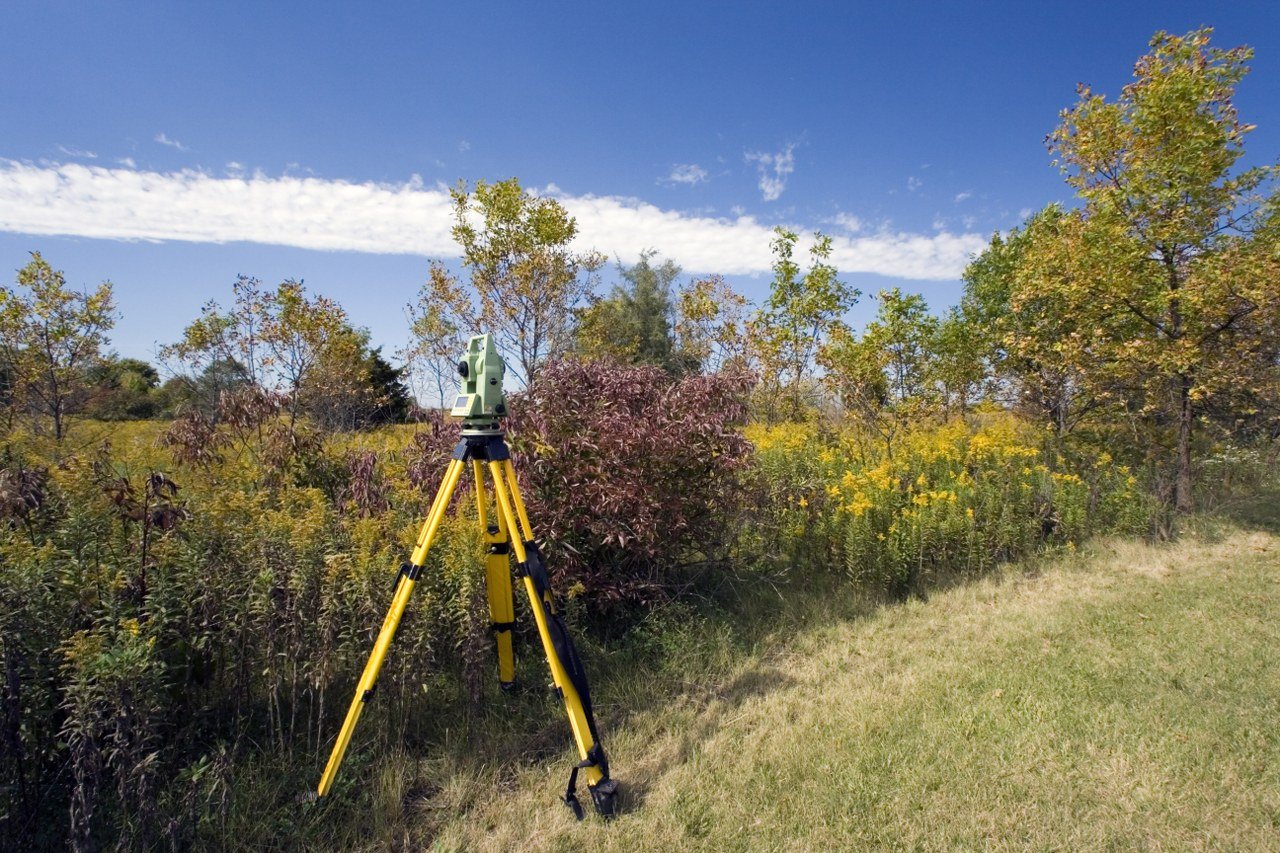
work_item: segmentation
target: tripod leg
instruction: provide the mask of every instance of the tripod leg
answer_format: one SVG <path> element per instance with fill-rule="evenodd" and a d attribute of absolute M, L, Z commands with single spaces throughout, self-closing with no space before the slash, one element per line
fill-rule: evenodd
<path fill-rule="evenodd" d="M 488 502 L 484 482 L 483 462 L 472 460 L 479 522 L 488 543 L 486 563 L 486 585 L 489 607 L 497 652 L 500 685 L 503 690 L 510 690 L 515 684 L 514 656 L 512 638 L 514 623 L 514 605 L 509 556 L 509 536 L 500 512 L 492 519 L 487 518 Z"/>
<path fill-rule="evenodd" d="M 452 459 L 422 528 L 408 566 L 402 568 L 389 610 L 357 686 L 354 697 L 317 789 L 319 796 L 324 797 L 331 788 L 365 703 L 372 697 L 386 654 L 398 627 L 431 543 L 447 510 L 448 505 L 463 471 L 463 462 Z"/>
<path fill-rule="evenodd" d="M 583 815 L 575 793 L 578 770 L 585 770 L 588 784 L 597 811 L 608 818 L 614 811 L 617 783 L 609 777 L 608 763 L 596 729 L 585 672 L 564 624 L 556 612 L 545 567 L 539 553 L 515 478 L 512 463 L 508 460 L 489 462 L 498 509 L 508 530 L 512 532 L 511 542 L 555 685 L 562 697 L 581 760 L 572 771 L 564 799 L 580 820 Z"/>

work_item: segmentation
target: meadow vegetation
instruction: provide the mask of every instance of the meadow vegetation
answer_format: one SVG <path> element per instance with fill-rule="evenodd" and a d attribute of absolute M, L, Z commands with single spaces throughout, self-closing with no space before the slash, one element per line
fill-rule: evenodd
<path fill-rule="evenodd" d="M 1233 504 L 1220 515 L 1199 518 L 1176 544 L 1098 537 L 1079 549 L 1038 557 L 888 609 L 846 590 L 810 585 L 751 627 L 706 616 L 681 629 L 680 651 L 664 658 L 654 680 L 668 689 L 658 701 L 638 704 L 624 685 L 611 686 L 609 731 L 616 766 L 628 768 L 629 803 L 616 821 L 576 824 L 564 810 L 546 807 L 554 770 L 539 762 L 467 764 L 453 772 L 467 783 L 419 800 L 411 785 L 399 788 L 412 816 L 405 826 L 385 826 L 379 845 L 431 837 L 439 850 L 568 850 L 588 846 L 604 850 L 1157 848 L 1271 850 L 1280 843 L 1280 740 L 1274 723 L 1280 711 L 1280 635 L 1273 614 L 1280 601 L 1280 494 Z M 410 763 L 401 768 L 409 779 L 437 771 Z"/>
<path fill-rule="evenodd" d="M 992 243 L 966 270 L 963 300 L 939 317 L 916 295 L 882 291 L 875 320 L 856 331 L 843 320 L 860 293 L 842 281 L 820 234 L 801 263 L 799 234 L 779 228 L 769 299 L 753 307 L 716 275 L 681 283 L 677 265 L 648 252 L 599 293 L 600 256 L 571 250 L 577 223 L 557 204 L 508 181 L 457 188 L 455 232 L 470 279 L 432 264 L 393 367 L 337 304 L 289 280 L 273 288 L 243 277 L 164 348 L 162 369 L 106 351 L 114 315 L 109 284 L 77 294 L 38 252 L 0 296 L 0 698 L 0 847 L 148 848 L 581 846 L 621 847 L 1098 846 L 1139 843 L 1273 847 L 1280 803 L 1240 791 L 1276 789 L 1274 630 L 1262 615 L 1276 605 L 1275 518 L 1264 502 L 1232 523 L 1196 515 L 1272 485 L 1280 409 L 1280 212 L 1267 169 L 1232 173 L 1247 132 L 1230 103 L 1249 53 L 1217 50 L 1203 32 L 1158 37 L 1117 102 L 1084 91 L 1050 141 L 1082 203 L 1072 211 L 1052 206 Z M 570 741 L 527 615 L 517 604 L 520 693 L 497 691 L 474 501 L 463 492 L 452 505 L 334 792 L 321 803 L 308 798 L 459 430 L 441 411 L 462 337 L 491 330 L 520 383 L 507 424 L 522 486 L 562 607 L 579 638 L 627 811 L 612 826 L 578 825 L 553 800 Z"/>

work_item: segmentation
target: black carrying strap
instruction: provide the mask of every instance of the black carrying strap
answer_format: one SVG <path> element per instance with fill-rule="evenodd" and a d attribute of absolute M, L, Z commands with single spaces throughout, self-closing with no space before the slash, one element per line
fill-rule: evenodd
<path fill-rule="evenodd" d="M 593 764 L 589 758 L 575 765 L 571 771 L 565 793 L 562 797 L 562 801 L 572 810 L 578 821 L 584 820 L 584 811 L 580 802 L 576 795 L 577 776 L 580 769 L 589 767 Z"/>
<path fill-rule="evenodd" d="M 547 604 L 550 597 L 550 582 L 546 567 L 536 543 L 529 541 L 525 543 L 526 560 L 522 567 L 532 581 L 540 603 L 544 605 L 545 622 L 554 650 L 579 698 L 593 743 L 586 758 L 573 767 L 562 799 L 580 821 L 584 818 L 583 808 L 576 795 L 577 778 L 579 770 L 595 766 L 601 770 L 604 780 L 609 778 L 608 762 L 600 743 L 595 721 L 586 672 L 565 624 L 559 615 Z"/>
<path fill-rule="evenodd" d="M 549 577 L 536 542 L 525 542 L 526 560 L 524 567 L 533 581 L 535 589 L 544 608 L 546 623 L 555 651 L 580 699 L 593 741 L 598 745 L 599 737 L 597 732 L 585 669 L 571 639 L 566 625 L 557 613 L 550 607 L 545 606 L 549 595 Z M 608 775 L 607 764 L 601 763 L 601 769 Z"/>
<path fill-rule="evenodd" d="M 540 600 L 545 600 L 549 597 L 550 583 L 548 571 L 537 544 L 531 540 L 523 542 L 525 553 L 525 562 L 517 567 L 529 576 L 534 584 L 535 590 Z"/>

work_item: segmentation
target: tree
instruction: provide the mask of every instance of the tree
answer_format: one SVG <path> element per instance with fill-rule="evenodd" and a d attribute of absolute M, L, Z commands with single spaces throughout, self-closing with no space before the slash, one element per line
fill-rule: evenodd
<path fill-rule="evenodd" d="M 673 374 L 684 372 L 691 366 L 677 351 L 672 325 L 673 316 L 672 287 L 681 269 L 670 259 L 656 265 L 651 263 L 654 251 L 642 252 L 639 262 L 629 267 L 619 263 L 619 273 L 624 283 L 615 287 L 609 297 L 593 299 L 587 307 L 579 312 L 576 350 L 589 358 L 608 357 L 630 364 L 659 366 Z"/>
<path fill-rule="evenodd" d="M 120 420 L 154 418 L 160 407 L 160 396 L 154 393 L 159 383 L 159 374 L 152 365 L 142 360 L 109 355 L 93 364 L 87 371 L 86 380 L 89 387 L 88 398 L 84 411 L 87 416 L 103 420 Z"/>
<path fill-rule="evenodd" d="M 366 358 L 366 368 L 370 387 L 373 393 L 373 408 L 367 415 L 360 418 L 357 425 L 374 424 L 401 423 L 408 420 L 411 398 L 403 379 L 407 369 L 394 367 L 381 355 L 381 346 L 368 351 Z"/>
<path fill-rule="evenodd" d="M 603 257 L 594 252 L 577 253 L 571 245 L 578 232 L 576 221 L 556 199 L 537 197 L 523 190 L 515 178 L 491 184 L 480 180 L 470 192 L 463 183 L 452 191 L 456 216 L 452 234 L 462 248 L 463 263 L 470 271 L 471 294 L 439 263 L 432 264 L 421 298 L 441 306 L 444 318 L 459 329 L 471 333 L 491 332 L 514 377 L 532 385 L 541 364 L 568 351 L 573 342 L 575 308 L 592 289 L 594 272 L 603 264 Z"/>
<path fill-rule="evenodd" d="M 935 356 L 934 375 L 938 384 L 946 414 L 958 413 L 963 416 L 968 410 L 971 402 L 981 395 L 987 375 L 987 358 L 989 351 L 984 345 L 984 337 L 975 326 L 974 320 L 959 306 L 951 308 L 940 321 L 934 335 L 933 347 Z"/>
<path fill-rule="evenodd" d="M 93 292 L 68 290 L 63 272 L 54 270 L 39 252 L 33 252 L 31 261 L 17 273 L 16 288 L 0 287 L 0 356 L 10 377 L 9 395 L 16 405 L 30 408 L 52 419 L 55 439 L 60 442 L 65 434 L 67 418 L 86 392 L 86 371 L 97 359 L 116 318 L 111 282 L 103 282 Z"/>
<path fill-rule="evenodd" d="M 207 363 L 197 375 L 178 374 L 167 380 L 158 391 L 161 413 L 171 418 L 186 409 L 194 409 L 211 422 L 217 421 L 219 403 L 225 393 L 233 393 L 253 384 L 245 367 L 235 360 L 217 359 Z"/>
<path fill-rule="evenodd" d="M 1252 238 L 1261 225 L 1263 186 L 1277 171 L 1263 166 L 1232 174 L 1252 126 L 1241 123 L 1232 99 L 1253 52 L 1245 47 L 1225 50 L 1210 46 L 1211 29 L 1199 29 L 1181 37 L 1158 32 L 1135 68 L 1135 78 L 1112 103 L 1081 85 L 1078 100 L 1046 140 L 1069 184 L 1078 191 L 1084 207 L 1064 217 L 1060 239 L 1033 242 L 1031 256 L 1015 277 L 1014 306 L 1050 296 L 1075 323 L 1074 335 L 1062 341 L 1061 359 L 1086 374 L 1092 385 L 1122 388 L 1148 423 L 1173 425 L 1173 503 L 1182 513 L 1192 508 L 1192 437 L 1197 415 L 1214 395 L 1253 379 L 1254 360 L 1240 357 L 1254 348 L 1248 331 L 1264 315 L 1271 326 L 1276 315 L 1276 257 Z"/>
<path fill-rule="evenodd" d="M 875 320 L 869 323 L 860 338 L 854 339 L 844 328 L 836 330 L 831 344 L 821 354 L 829 383 L 837 389 L 844 405 L 880 434 L 891 458 L 895 437 L 912 422 L 929 416 L 937 411 L 941 395 L 936 373 L 937 361 L 936 349 L 940 326 L 920 295 L 903 293 L 896 288 L 882 291 L 876 296 L 880 304 Z"/>
<path fill-rule="evenodd" d="M 1064 283 L 1080 273 L 1071 269 L 1075 251 L 1067 237 L 1072 221 L 1060 205 L 1050 205 L 1004 236 L 994 235 L 989 246 L 968 265 L 964 273 L 965 288 L 958 311 L 993 384 L 992 393 L 999 401 L 1053 427 L 1055 439 L 1063 439 L 1088 417 L 1104 410 L 1106 385 L 1096 373 L 1092 382 L 1086 374 L 1091 355 L 1087 349 L 1075 348 L 1071 358 L 1063 358 L 1063 350 L 1079 344 L 1077 317 L 1055 283 Z M 1017 277 L 1031 275 L 1034 268 L 1043 285 L 1029 290 L 1017 286 Z M 1044 247 L 1061 247 L 1055 262 L 1046 257 Z"/>
<path fill-rule="evenodd" d="M 262 290 L 259 280 L 241 275 L 233 287 L 234 305 L 226 312 L 215 302 L 206 303 L 201 316 L 186 328 L 180 341 L 162 349 L 162 356 L 176 358 L 204 376 L 220 364 L 223 369 L 216 374 L 242 372 L 249 383 L 263 390 L 280 394 L 291 429 L 304 411 L 327 427 L 352 426 L 356 412 L 371 408 L 374 401 L 367 359 L 368 333 L 352 327 L 343 308 L 324 296 L 309 297 L 300 281 L 286 280 L 273 291 Z"/>
<path fill-rule="evenodd" d="M 798 234 L 779 226 L 771 245 L 775 255 L 773 280 L 769 297 L 753 319 L 751 332 L 761 364 L 766 390 L 789 391 L 790 417 L 799 419 L 802 412 L 807 379 L 812 375 L 818 351 L 833 333 L 839 334 L 844 328 L 841 318 L 855 304 L 861 293 L 839 280 L 837 271 L 829 262 L 832 246 L 830 238 L 818 233 L 810 250 L 811 266 L 803 276 L 793 257 Z"/>
<path fill-rule="evenodd" d="M 420 400 L 429 392 L 438 407 L 442 408 L 453 393 L 457 383 L 456 365 L 462 348 L 461 332 L 442 304 L 431 297 L 429 288 L 425 287 L 420 292 L 417 302 L 406 306 L 405 311 L 410 327 L 410 341 L 398 354 L 415 383 L 414 388 Z M 438 264 L 432 264 L 432 275 L 447 275 Z"/>
<path fill-rule="evenodd" d="M 692 281 L 680 290 L 676 300 L 674 332 L 680 354 L 690 367 L 708 373 L 721 372 L 727 369 L 748 367 L 749 358 L 746 344 L 748 327 L 747 299 L 734 291 L 722 276 L 714 275 Z"/>

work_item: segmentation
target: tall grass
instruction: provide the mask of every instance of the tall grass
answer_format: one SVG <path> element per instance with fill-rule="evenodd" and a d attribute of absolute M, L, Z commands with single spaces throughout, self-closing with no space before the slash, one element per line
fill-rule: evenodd
<path fill-rule="evenodd" d="M 491 667 L 481 559 L 471 496 L 461 493 L 443 528 L 333 796 L 321 804 L 306 801 L 390 599 L 396 567 L 413 542 L 453 439 L 440 427 L 394 428 L 356 435 L 322 437 L 247 410 L 219 424 L 77 424 L 75 444 L 54 447 L 33 436 L 9 435 L 0 464 L 0 649 L 5 671 L 0 793 L 0 841 L 6 846 L 266 846 L 287 838 L 299 844 L 370 845 L 401 843 L 407 820 L 447 823 L 449 809 L 470 808 L 510 782 L 510 755 L 527 762 L 562 753 L 568 740 L 538 652 L 524 608 L 519 676 L 529 692 L 499 701 Z M 614 606 L 602 632 L 580 635 L 589 670 L 601 680 L 601 714 L 616 721 L 679 688 L 692 671 L 730 671 L 793 606 L 764 584 L 784 575 L 836 597 L 920 592 L 949 573 L 976 574 L 1043 545 L 1068 549 L 1098 530 L 1140 530 L 1145 510 L 1132 474 L 1101 455 L 1073 471 L 1058 470 L 1039 450 L 1035 432 L 1009 416 L 993 413 L 907 435 L 890 455 L 856 431 L 822 432 L 815 426 L 750 427 L 751 456 L 730 427 L 702 428 L 696 446 L 712 461 L 726 446 L 745 474 L 715 481 L 722 493 L 700 503 L 683 482 L 679 500 L 696 519 L 715 507 L 713 544 L 732 534 L 726 551 L 695 553 L 692 533 L 664 559 L 683 563 L 645 568 L 641 586 L 618 565 L 582 567 L 596 589 L 644 589 L 646 605 Z M 556 460 L 555 489 L 585 473 L 565 469 L 567 450 L 527 437 L 533 466 L 541 453 Z M 580 596 L 564 602 L 580 627 L 590 604 Z M 435 802 L 443 812 L 428 820 L 405 804 Z M 681 451 L 664 440 L 654 452 L 675 465 Z M 600 541 L 598 554 L 623 553 L 626 541 Z M 618 487 L 634 490 L 648 468 L 640 466 Z M 677 441 L 679 420 L 656 418 Z M 643 406 L 664 406 L 671 400 L 649 393 Z M 737 620 L 750 620 L 760 631 L 736 631 Z M 537 476 L 529 500 L 538 506 Z"/>

